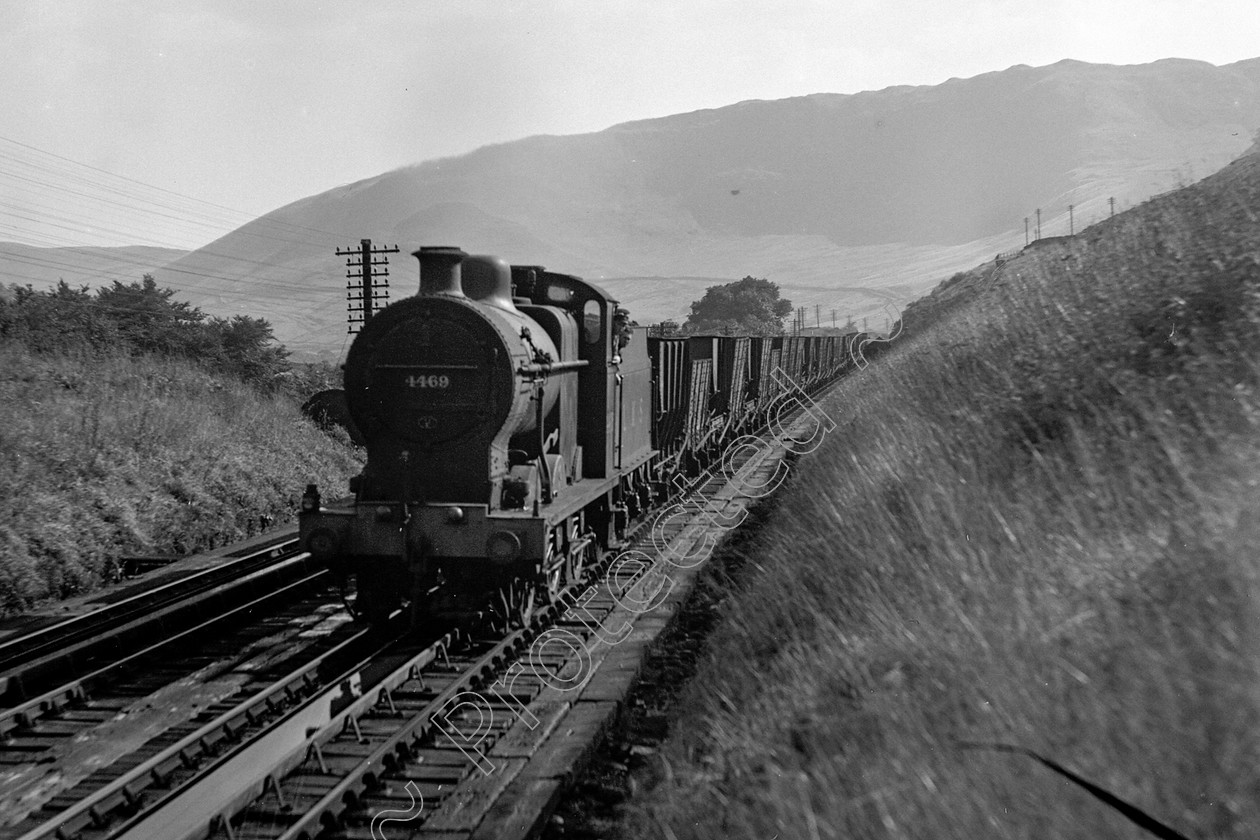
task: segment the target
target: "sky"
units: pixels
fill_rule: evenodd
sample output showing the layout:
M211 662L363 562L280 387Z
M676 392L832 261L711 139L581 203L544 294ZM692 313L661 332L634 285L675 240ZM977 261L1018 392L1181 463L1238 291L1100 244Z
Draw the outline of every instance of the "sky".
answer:
M41 246L142 244L186 249L203 245L253 218L301 198L407 165L537 134L583 134L624 122L761 99L933 84L1024 64L1039 66L1065 59L1129 65L1177 56L1219 65L1260 56L1260 3L1255 0L854 0L329 0L0 0L0 240Z

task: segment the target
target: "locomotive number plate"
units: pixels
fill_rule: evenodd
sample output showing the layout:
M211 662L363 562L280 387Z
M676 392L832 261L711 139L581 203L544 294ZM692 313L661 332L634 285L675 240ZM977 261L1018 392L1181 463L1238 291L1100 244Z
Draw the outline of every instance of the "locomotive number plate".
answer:
M416 375L405 376L404 382L411 389L446 389L450 387L451 383L451 378L447 375L442 374Z

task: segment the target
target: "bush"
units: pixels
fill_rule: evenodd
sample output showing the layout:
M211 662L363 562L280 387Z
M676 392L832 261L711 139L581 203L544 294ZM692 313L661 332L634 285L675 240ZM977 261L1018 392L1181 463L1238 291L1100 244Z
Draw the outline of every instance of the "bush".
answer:
M63 281L47 292L19 286L11 287L9 297L0 296L0 337L41 353L78 352L149 354L193 360L210 371L227 374L264 389L278 388L277 377L289 371L288 352L275 343L271 325L266 320L242 315L227 319L208 316L188 304L174 300L175 291L159 288L150 274L137 283L124 284L119 281L92 294L86 287L74 289Z
M148 355L104 355L95 352L35 353L13 342L0 342L0 471L6 478L0 489L0 614L26 609L38 601L85 593L114 578L125 554L177 554L209 549L251 536L271 522L282 523L294 517L303 488L310 482L337 489L360 467L354 449L331 440L302 416L288 396L268 394L184 360Z

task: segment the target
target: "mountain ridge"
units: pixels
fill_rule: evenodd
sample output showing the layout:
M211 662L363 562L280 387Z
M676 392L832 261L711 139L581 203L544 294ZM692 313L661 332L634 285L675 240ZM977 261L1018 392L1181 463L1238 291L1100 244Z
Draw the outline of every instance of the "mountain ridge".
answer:
M624 122L584 135L536 135L400 168L288 203L156 272L162 280L214 315L248 314L271 319L280 338L299 354L334 355L344 343L345 265L333 252L365 238L409 252L424 244L445 244L584 276L616 293L642 323L686 315L695 282L669 279L703 277L722 283L752 274L774 280L794 303L846 316L882 316L886 303L918 296L941 278L1024 243L1024 220L1042 208L1042 235L1068 233L1070 204L1076 229L1107 214L1112 196L1118 209L1215 171L1244 151L1260 124L1260 57L1219 67L1192 59L1173 58L1137 65L1101 65L1069 59L1041 67L1017 66L932 85L900 85L848 94L816 93L775 100L752 99L717 108ZM418 282L415 262L400 254L390 266L394 297L413 293Z

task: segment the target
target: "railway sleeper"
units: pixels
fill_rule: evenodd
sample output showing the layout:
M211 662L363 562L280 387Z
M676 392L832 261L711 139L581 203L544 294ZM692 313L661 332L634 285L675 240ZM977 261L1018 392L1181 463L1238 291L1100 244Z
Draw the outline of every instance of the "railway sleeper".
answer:
M321 752L325 762L330 764L337 759L351 759L355 762L354 766L358 766L362 761L376 749L375 745L364 743L352 737L341 736L328 742L321 747Z
M417 680L392 691L375 713L353 721L343 733L310 753L320 761L308 760L304 769L246 813L263 818L279 818L284 796L294 800L339 788L339 779L362 770L361 760L380 753L382 741L406 733L387 758L334 804L326 804L317 818L329 826L340 823L346 828L335 833L344 836L362 832L367 813L359 809L376 801L412 803L406 781L415 781L433 799L475 771L473 760L454 746L478 738L483 749L490 749L516 722L518 709L536 699L549 675L579 668L568 650L554 652L533 646L513 665L511 653L495 657L497 669L516 667L520 676L501 685L494 674L482 674L482 691L490 705L491 722L483 721L484 706L442 721L430 719L427 723L400 721L399 712L420 711L454 686L460 672L488 664L485 654L494 648L487 645L464 650L428 668L423 682ZM560 628L584 638L594 629L594 622L581 610L561 618ZM564 531L557 529L553 557L581 538L581 522L574 522ZM599 588L596 596L580 603L583 610L605 612L616 604L607 587ZM637 577L623 569L608 586L622 588ZM245 820L237 837L247 837L256 827ZM563 613L568 606L562 602L543 609ZM351 763L356 764L344 775L338 772ZM671 529L676 533L684 528L680 525Z
M451 756L452 764L410 763L388 773L387 778L402 781L414 781L421 784L454 785L466 778L473 767L459 750L439 750L430 748L424 752L445 753L457 753Z
M393 716L385 717L373 717L365 714L359 721L360 732L364 738L379 738L394 734L398 729L398 718Z
M288 774L278 788L273 788L273 792L277 790L283 795L277 797L277 801L283 800L285 804L294 799L309 799L308 805L316 802L331 790L337 783L338 779L334 776L300 773Z
M427 804L441 800L452 791L452 786L444 781L419 781L411 779L391 777L384 779L362 797L366 811L377 810L373 807L375 799L382 802L386 807L393 808L400 802L409 803L412 797L408 792L409 785L417 788Z
M73 723L60 720L40 720L32 726L12 733L10 737L11 741L5 743L4 748L10 748L11 743L20 743L20 739L33 740L47 740L55 743L62 739L72 737L80 732L82 728Z

